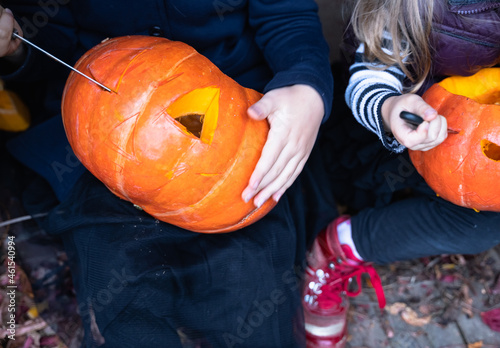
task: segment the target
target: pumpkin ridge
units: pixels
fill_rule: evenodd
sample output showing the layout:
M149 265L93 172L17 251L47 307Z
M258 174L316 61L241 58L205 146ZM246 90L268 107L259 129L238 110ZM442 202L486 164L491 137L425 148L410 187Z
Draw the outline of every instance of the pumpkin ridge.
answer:
M193 205L193 207L200 204L205 200L210 198L210 195L214 193L221 185L223 185L225 181L233 171L234 167L238 164L241 154L245 152L244 150L247 144L244 142L240 142L236 152L233 157L232 164L228 167L226 167L225 173L221 173L219 180L214 184L209 192L200 200ZM252 122L267 122L265 121L254 121L250 120L248 116L245 117L245 123ZM245 134L247 133L249 128L247 126L243 135L242 134L242 139L246 139Z
M236 164L238 160L233 160L231 166L226 169L225 173L221 173L221 176L206 194L196 202L187 206L183 208L172 211L156 214L157 215L162 217L181 214L187 211L195 210L198 205L202 204L205 200L210 199L212 194L216 193L218 188L223 185L228 176L232 174L232 170Z
M164 107L152 121L152 124L154 124L158 122L162 117L168 116L167 109L167 107Z
M107 142L105 146L106 146L112 150L112 151L116 152L119 156L124 157L129 160L131 161L138 162L136 157L132 154L123 149L118 145L112 142ZM115 165L118 165L118 163L114 162Z
M164 188L164 187L171 183L171 180L186 172L188 168L188 165L181 166L184 162L185 164L184 158L189 154L191 149L197 145L193 142L187 150L180 156L178 158L175 164L173 165L171 170L167 172L166 179L167 177L167 182L160 186ZM181 170L176 170L179 169Z
M168 70L166 75L169 76L183 63L187 60L196 55L197 55L197 52L195 51L190 54L186 56L185 56L180 59L169 68L171 69Z
M466 154L465 157L462 157L462 153L460 159L457 164L457 165L454 169L450 170L450 174L456 173L464 164L465 160L469 157L470 154Z
M134 61L140 56L144 53L150 49L148 48L141 51L134 56L127 65L122 73L119 78L117 84L116 89L115 89L117 94L118 93L120 85L121 85L124 75L129 71L129 68ZM138 65L142 65L144 63L142 62Z
M140 112L136 112L136 113L125 119L114 126L108 133L106 137L107 138L105 142L107 144L112 144L114 149L114 147L120 148L120 145L115 143L111 139L112 134L115 133L124 133L119 131L119 130L124 128L126 123L127 124L130 120L133 124L134 125L128 127L133 129L136 126ZM132 153L130 153L124 149L120 152L122 155L127 157L127 159L134 161L138 161L137 157Z
M104 141L102 141L103 144L116 154L110 161L120 169L119 173L122 173L124 169L123 162L122 164L112 159L121 158L125 158L129 160L136 161L137 159L132 156L123 148L121 146L110 140L111 134L113 131L118 129L122 125L126 124L130 120L138 116L135 114L125 120L121 121L118 125L108 132ZM99 156L95 155L102 152L101 142L96 142L94 145L90 145L91 151L86 157L86 161L82 161L82 163L89 162L93 165L90 167L95 168L93 172L96 170L100 172L99 160ZM99 126L99 120L95 120L94 118L90 118L92 123L90 126L91 129L97 129L93 125L95 121Z
M162 183L158 186L154 188L147 191L150 194L158 193L154 196L156 197L161 194L163 189L168 185L171 184L172 180L173 179L184 173L188 170L188 166L186 164L185 157L189 154L191 149L197 145L193 141L192 143L181 156L179 156L175 164L171 165L172 169L165 174L166 181ZM137 160L137 165L141 162ZM175 120L172 121L175 122Z
M260 208L256 207L254 209L245 216L238 221L238 222L233 224L232 227L233 228L238 228L239 225L241 225L245 224L245 222L253 217L253 215L254 215L260 212ZM203 230L206 233L214 233L223 232L227 230L227 228L223 228L221 229L213 229L207 230L209 229Z
M224 173L220 173L220 178L215 182L211 188L204 197L192 204L186 207L172 211L161 213L155 214L158 216L165 217L173 215L179 215L187 211L191 211L195 210L197 206L202 205L204 201L210 199L212 194L216 193L218 188L223 185L226 179L231 175L234 168L238 162L238 156L243 150L243 142L240 142L240 146L238 148L230 166L226 167L226 171ZM246 215L247 219L249 216L259 208L252 209L252 213ZM244 134L241 138L245 138ZM184 152L189 154L189 151Z
M154 84L150 84L144 93L136 100L142 100L141 109L136 113L137 117L136 118L133 126L126 132L121 132L122 136L118 139L121 140L121 144L114 144L120 146L127 151L127 145L132 140L132 151L131 155L140 162L135 153L134 140L136 127L138 122L143 114L148 105L148 100L150 100L152 95L157 88ZM117 189L120 190L127 199L130 199L128 194L129 190L125 188L125 175L120 175L116 173L115 177ZM120 164L126 171L126 158L123 156L118 156L115 163Z
M158 87L164 86L164 85L169 83L176 79L184 74L184 72L180 72L172 76L167 76L167 78L158 82Z

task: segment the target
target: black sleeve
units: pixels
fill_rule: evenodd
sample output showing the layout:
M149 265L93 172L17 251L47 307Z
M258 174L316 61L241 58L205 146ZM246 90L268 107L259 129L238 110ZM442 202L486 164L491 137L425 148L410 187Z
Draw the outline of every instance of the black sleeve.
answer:
M333 91L333 80L329 60L329 49L323 35L320 21L317 12L318 8L314 0L249 0L249 8L250 24L256 31L256 40L275 76L267 85L264 91L295 84L306 84L316 89L323 99L325 110L324 120L329 116L332 107Z

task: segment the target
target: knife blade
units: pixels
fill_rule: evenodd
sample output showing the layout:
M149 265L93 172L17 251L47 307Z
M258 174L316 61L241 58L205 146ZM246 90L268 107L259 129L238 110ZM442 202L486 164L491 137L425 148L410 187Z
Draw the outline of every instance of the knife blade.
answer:
M406 111L402 111L400 114L400 118L404 119L405 121L415 129L416 128L424 121L422 117L413 113ZM447 132L450 134L457 134L460 132L449 128L448 127Z
M18 34L18 33L15 29L12 34L12 39L19 39L25 43L29 45L43 53L56 61L65 66L84 77L96 84L105 90L109 92L112 92L117 93L114 91L83 73L73 67L56 57L31 42Z

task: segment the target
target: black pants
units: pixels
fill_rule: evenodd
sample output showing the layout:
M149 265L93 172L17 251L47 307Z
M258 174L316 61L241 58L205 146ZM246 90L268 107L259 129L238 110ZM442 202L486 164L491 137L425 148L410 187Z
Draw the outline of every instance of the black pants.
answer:
M433 196L420 195L420 196L396 202L382 208L368 208L363 210L352 219L353 239L357 249L363 259L383 264L399 260L406 260L426 256L445 254L476 254L489 249L500 243L500 213L486 212L477 213L473 210L460 207Z
M47 231L62 237L69 258L81 316L86 329L84 347L215 347L259 347L280 348L305 346L300 298L305 250L317 233L336 217L335 206L328 196L319 163L314 160L320 158L313 154L305 170L272 211L261 220L241 230L225 234L203 234L190 232L156 220L127 202L116 197L101 183L87 172L82 176L67 199L52 210L44 225Z

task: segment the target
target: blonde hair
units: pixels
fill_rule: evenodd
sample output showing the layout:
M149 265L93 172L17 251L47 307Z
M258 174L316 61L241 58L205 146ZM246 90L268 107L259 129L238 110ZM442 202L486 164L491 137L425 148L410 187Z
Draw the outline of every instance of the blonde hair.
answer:
M377 61L387 66L398 65L408 77L412 83L411 91L416 91L423 83L430 71L431 63L431 48L430 39L434 6L434 0L357 0L352 10L351 24L357 38L365 47L365 59L370 62ZM392 39L392 47L385 47L393 51L392 55L383 52L384 42L384 31L388 32Z

